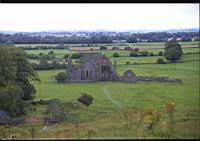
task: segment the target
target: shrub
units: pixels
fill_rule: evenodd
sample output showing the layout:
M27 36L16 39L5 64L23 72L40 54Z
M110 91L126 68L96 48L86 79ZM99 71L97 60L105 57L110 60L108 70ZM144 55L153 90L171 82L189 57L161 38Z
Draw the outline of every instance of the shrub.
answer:
M134 51L138 52L139 50L139 48L135 48Z
M51 50L48 54L54 54L54 51Z
M136 62L133 62L133 65L138 65L140 63Z
M112 50L119 50L119 47L112 47Z
M149 56L154 56L154 53L152 52L150 52Z
M70 112L79 108L80 108L80 103L76 101L70 101L72 102L67 102L63 103L64 110L67 112Z
M126 65L129 65L131 63L128 61L126 61Z
M141 56L148 56L149 52L147 51L141 51Z
M161 51L159 51L158 56L163 56L163 52Z
M63 57L66 61L69 56L69 54L65 54Z
M139 56L137 52L135 51L131 51L129 55L129 56L134 57L135 57Z
M127 50L131 50L131 47L126 47L123 49Z
M84 54L78 53L73 53L71 56L72 59L80 59L83 55Z
M119 57L119 53L117 52L116 51L113 55L113 57Z
M100 50L107 50L107 47L105 46L100 46Z
M67 77L65 73L63 72L58 73L55 77L55 79L59 82L61 82L67 79Z
M158 58L157 61L158 64L165 64L166 62L162 59L164 58Z
M78 59L79 60L75 60L76 65L77 64L81 64L82 62L82 60Z
M55 98L56 99L51 99L49 102L49 106L47 108L46 113L48 117L59 118L57 119L64 120L65 118L64 107L63 109L61 102L60 103L59 99Z
M93 97L87 94L88 93L83 93L82 96L77 99L78 101L86 105L87 106L89 106L92 102L93 101Z
M31 104L36 105L38 104L43 105L48 105L50 102L50 100L45 100L41 99L39 100L33 100L31 103Z

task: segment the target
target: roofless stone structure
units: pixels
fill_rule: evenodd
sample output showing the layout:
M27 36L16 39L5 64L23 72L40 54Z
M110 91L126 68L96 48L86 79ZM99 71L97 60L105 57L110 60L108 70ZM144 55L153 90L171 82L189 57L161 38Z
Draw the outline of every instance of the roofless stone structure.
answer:
M80 64L73 64L69 55L68 59L68 63L66 68L67 82L82 82L101 81L106 81L110 80L110 81L118 79L118 76L116 72L116 68L112 66L112 64L110 60L105 56L100 55L102 54L96 53L87 53L89 54L84 54L82 58L81 59Z
M69 82L78 82L82 83L86 82L105 81L119 81L128 82L147 81L151 81L170 82L181 82L180 80L176 79L170 79L167 77L161 77L141 76L136 76L133 71L129 70L125 71L123 76L118 75L117 72L117 64L112 65L111 61L105 56L99 53L84 53L82 58L80 59L80 63L78 64L74 64L71 59L71 55L69 55L66 67L66 72L65 72L67 80L61 82L71 83Z

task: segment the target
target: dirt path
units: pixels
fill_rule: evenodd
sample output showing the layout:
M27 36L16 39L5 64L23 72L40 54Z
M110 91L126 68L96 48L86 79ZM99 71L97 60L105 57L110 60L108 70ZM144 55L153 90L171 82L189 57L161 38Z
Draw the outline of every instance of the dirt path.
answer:
M104 85L104 87L102 89L105 95L112 103L116 105L116 106L121 108L122 106L122 104L117 101L113 99L112 98L110 95L110 94L107 87L108 84Z

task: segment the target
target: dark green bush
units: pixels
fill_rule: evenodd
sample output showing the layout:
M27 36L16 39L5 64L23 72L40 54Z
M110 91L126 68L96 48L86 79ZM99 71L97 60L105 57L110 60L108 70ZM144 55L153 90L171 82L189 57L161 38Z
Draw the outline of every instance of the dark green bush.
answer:
M152 52L150 52L149 56L154 56L154 53Z
M112 50L119 50L119 47L112 47Z
M131 63L128 61L126 61L126 65L129 65Z
M115 52L113 55L113 57L119 57L120 56L118 52Z
M139 48L134 48L134 51L138 52L139 50Z
M62 57L66 60L67 60L69 56L69 54L66 54Z
M163 56L163 52L161 51L159 51L158 54L158 56Z
M88 106L92 103L93 99L93 97L85 93L83 93L82 96L77 99L78 101L86 105L87 106Z
M100 46L100 50L107 50L107 47L105 46Z
M129 55L131 57L138 57L140 55L135 51L131 51Z
M59 99L55 98L50 100L49 101L49 106L47 108L46 112L46 116L52 118L50 117L55 118L57 118L61 120L64 120L65 118L64 108L62 106L61 101L60 103Z
M149 52L145 50L146 51L141 51L141 56L148 56Z
M157 61L158 64L165 64L166 62L162 59L164 58L158 58Z
M63 72L58 73L55 77L55 79L59 82L61 82L67 79L67 77L65 73Z
M164 56L165 54L165 59L169 60L173 62L180 59L182 55L183 51L182 53L182 48L181 46L176 39L177 38L174 38L170 40L165 43L165 51Z
M71 59L80 59L83 55L84 54L78 53L74 53L71 55Z
M131 50L131 47L126 47L123 49L127 50Z

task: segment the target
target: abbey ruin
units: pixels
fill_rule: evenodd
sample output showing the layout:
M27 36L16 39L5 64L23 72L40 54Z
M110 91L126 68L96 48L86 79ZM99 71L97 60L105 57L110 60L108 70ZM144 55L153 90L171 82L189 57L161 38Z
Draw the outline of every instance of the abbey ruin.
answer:
M180 80L174 79L176 80L170 79L167 77L161 77L141 76L136 76L134 72L130 70L126 70L123 75L123 76L118 75L117 72L117 65L116 61L112 66L112 62L105 56L99 53L88 53L83 55L80 60L80 63L76 64L72 63L71 56L69 55L67 62L65 74L66 76L66 80L61 82L69 83L74 82L84 83L85 82L105 81L119 81L128 82L147 81L151 81L170 82L180 82Z

